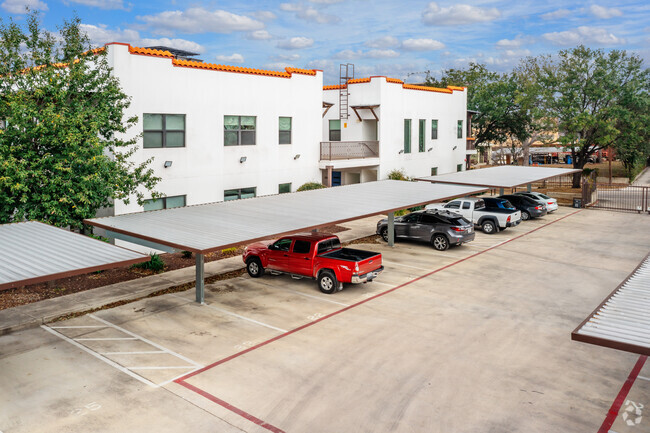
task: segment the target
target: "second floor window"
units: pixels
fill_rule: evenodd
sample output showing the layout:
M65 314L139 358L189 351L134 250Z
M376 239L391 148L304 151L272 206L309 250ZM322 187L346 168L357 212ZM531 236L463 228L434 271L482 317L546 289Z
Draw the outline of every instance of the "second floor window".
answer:
M145 200L143 204L145 212L146 211L175 208L176 207L184 207L186 204L186 195L182 195L178 196L164 197L162 198Z
M256 145L256 116L224 116L224 146L251 145Z
M431 170L431 176L437 176L438 172L438 167L432 167Z
M162 114L144 113L143 118L143 148L185 147L185 114Z
M419 152L424 152L425 150L425 128L426 122L424 119L420 119L419 122L419 142L418 140L419 146Z
M341 141L341 121L337 119L338 120L329 120L329 141Z
M433 119L431 122L431 139L437 139L438 137L438 121L437 119Z
M292 140L292 117L279 117L279 144L291 144Z
M463 120L458 120L457 129L457 138L463 138Z
M403 153L410 153L411 151L411 119L404 119L404 144Z

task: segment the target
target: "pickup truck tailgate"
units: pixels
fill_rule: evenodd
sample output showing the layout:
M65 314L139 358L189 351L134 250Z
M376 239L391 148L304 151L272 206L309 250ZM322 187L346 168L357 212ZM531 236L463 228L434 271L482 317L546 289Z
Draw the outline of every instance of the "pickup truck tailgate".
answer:
M362 260L358 263L359 268L358 272L355 272L356 274L361 275L374 271L382 267L382 257L380 253L369 258Z

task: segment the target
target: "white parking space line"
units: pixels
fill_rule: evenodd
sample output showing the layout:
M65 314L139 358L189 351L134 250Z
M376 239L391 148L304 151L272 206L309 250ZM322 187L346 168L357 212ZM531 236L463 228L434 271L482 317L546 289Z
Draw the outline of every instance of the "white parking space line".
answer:
M637 376L638 379L647 380L645 381L650 381L650 378L642 376L639 376L641 375Z
M287 330L270 325L238 314L209 304L203 304L198 307L204 307L209 308L227 315L229 315L267 328L275 330L279 332L284 333L288 332ZM172 296L182 298L182 297L175 294L169 294Z
M334 304L346 307L350 305L348 304L347 304L327 299L314 295L312 295L293 290L284 288L279 288L284 291L293 293L302 296L317 300Z
M154 370L173 369L193 369L196 367L188 366L130 366L128 367L124 367L129 369L130 370Z
M50 326L51 329L76 329L95 328L106 328L106 326L98 325L82 325L84 326L79 325L81 326Z
M104 355L132 355L151 354L156 354L167 353L163 351L134 351L132 352L102 352L99 354Z
M432 269L423 268L414 266L396 263L397 262L388 261L384 259L381 263L394 265L398 267L407 267L423 271L428 272L432 270Z
M115 338L76 338L73 340L78 341L110 341L129 340L137 340L137 338L133 337L117 337Z

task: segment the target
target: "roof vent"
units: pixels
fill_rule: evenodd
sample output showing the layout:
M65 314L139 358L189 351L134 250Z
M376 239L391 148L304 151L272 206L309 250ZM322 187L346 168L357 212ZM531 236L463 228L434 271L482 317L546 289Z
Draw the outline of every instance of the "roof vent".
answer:
M149 49L165 51L169 51L176 59L181 60L187 60L199 62L203 62L203 59L192 58L200 54L184 50L174 48L165 46L151 46L145 48Z

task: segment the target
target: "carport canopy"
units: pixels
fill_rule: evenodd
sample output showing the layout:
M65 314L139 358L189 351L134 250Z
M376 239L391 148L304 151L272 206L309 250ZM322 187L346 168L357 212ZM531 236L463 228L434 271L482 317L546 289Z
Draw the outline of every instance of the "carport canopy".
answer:
M305 231L379 214L389 214L389 227L393 221L393 211L482 192L487 188L456 185L446 185L390 180L385 180L344 186L284 194L167 209L84 220L88 224L107 230L108 236L168 251L172 249L191 251L196 254L196 280L197 302L203 303L203 255L210 252L297 232ZM388 233L392 238L392 229Z
M643 355L650 356L650 253L639 265L573 332L570 337L574 340Z
M147 261L149 256L59 228L35 221L0 225L0 290L4 289L47 281Z
M452 184L478 186L482 186L492 188L512 188L525 185L529 185L534 182L538 182L558 176L574 174L582 171L579 169L570 169L546 167L514 166L506 165L480 169L463 171L440 175L417 178L416 180L445 184Z

